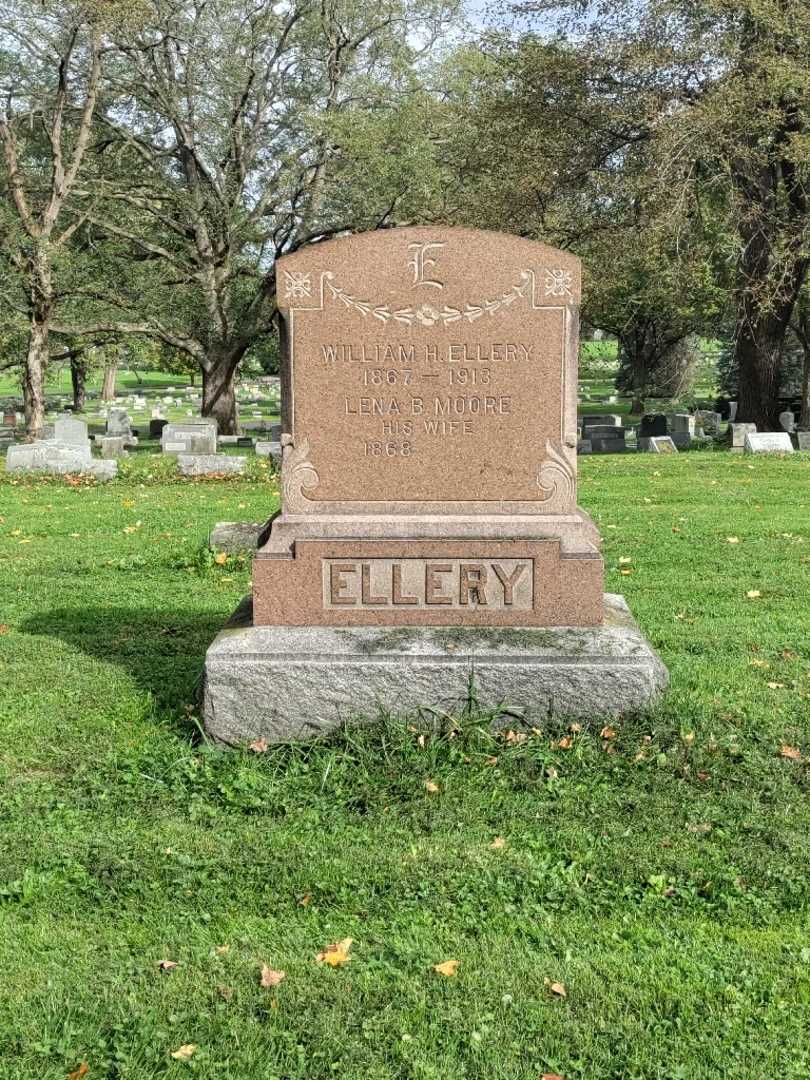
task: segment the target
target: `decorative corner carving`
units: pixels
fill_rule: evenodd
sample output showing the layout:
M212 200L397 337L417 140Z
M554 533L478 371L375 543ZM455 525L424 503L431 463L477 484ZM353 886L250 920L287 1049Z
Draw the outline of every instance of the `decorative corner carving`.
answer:
M575 470L562 449L559 449L548 439L546 445L546 457L539 468L537 482L542 494L541 500L550 512L563 512L576 508L576 479Z
M306 438L302 439L299 445L295 445L293 436L282 433L282 509L286 512L305 512L311 508L311 502L303 492L314 489L319 484L319 476L309 459L309 444Z

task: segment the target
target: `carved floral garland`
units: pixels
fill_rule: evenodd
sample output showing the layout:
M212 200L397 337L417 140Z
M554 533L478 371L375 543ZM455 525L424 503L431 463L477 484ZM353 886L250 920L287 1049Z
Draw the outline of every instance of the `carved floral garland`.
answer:
M466 303L464 309L456 308L446 305L440 309L425 303L417 308L410 307L393 309L385 305L375 305L368 301L358 300L333 283L333 275L329 272L324 273L324 281L333 299L341 301L346 307L357 311L364 317L371 315L384 323L393 320L411 326L415 320L425 326L431 326L440 321L446 325L465 318L471 323L485 314L493 314L502 308L510 305L520 298L525 298L527 289L534 279L534 271L524 270L521 274L522 284L516 285L496 299L483 301L479 304Z

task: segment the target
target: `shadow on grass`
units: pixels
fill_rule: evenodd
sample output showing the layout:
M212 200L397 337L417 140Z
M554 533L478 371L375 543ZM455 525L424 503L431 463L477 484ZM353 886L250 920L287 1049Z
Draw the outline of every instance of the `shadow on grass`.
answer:
M124 669L141 689L149 693L159 708L177 712L185 712L185 706L194 703L197 685L203 666L206 650L226 621L226 617L191 611L170 611L141 607L61 607L38 613L25 621L20 628L25 633L56 638L95 659L114 664Z

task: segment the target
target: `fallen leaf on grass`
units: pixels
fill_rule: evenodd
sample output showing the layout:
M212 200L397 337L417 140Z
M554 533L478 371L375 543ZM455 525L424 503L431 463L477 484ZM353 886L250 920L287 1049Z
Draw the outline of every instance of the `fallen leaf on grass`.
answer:
M565 1080L560 1074L554 1073L545 1073L541 1075L541 1080Z
M255 753L264 753L268 750L269 744L265 738L260 737L249 744L248 749Z
M570 749L572 745L572 738L569 736L565 736L560 739L557 745L559 749L566 750Z
M492 849L497 850L504 848L506 844L505 838L501 837L497 837L490 843L489 847Z
M692 822L687 825L687 831L694 834L703 835L710 833L713 827L709 822Z
M263 988L276 988L286 976L285 971L275 970L266 965L262 965L260 977L260 986Z
M89 1066L86 1061L82 1061L76 1069L68 1074L68 1080L82 1080L89 1072Z
M218 992L221 997L227 1002L231 1000L233 996L233 988L224 985L218 987Z
M215 946L214 949L215 954L220 956L225 955L229 952L230 948L230 944L224 944L219 946Z
M761 591L752 589L747 591L746 595L748 599L757 599L761 597Z
M766 669L770 667L770 663L766 660L758 658L754 658L750 661L750 665L760 668Z
M548 988L551 993L562 998L567 998L567 990L564 984L560 982L552 982L545 980Z
M218 552L214 558L214 562L218 565L224 565L227 563L228 557L227 553L223 552Z
M160 970L165 972L170 971L178 967L178 962L167 959L159 961L158 966Z
M298 901L299 906L306 907L310 905L311 901L311 894L307 893L302 896Z
M600 737L607 740L613 739L616 735L616 731L613 727L609 726L604 726L600 732Z
M460 961L455 959L451 959L434 965L433 969L436 973L446 977L452 977L456 975Z
M135 504L135 500L129 499L124 499L122 502L122 507L126 509L134 508Z
M9 632L9 628L7 624L0 624L0 636L7 634Z
M774 681L770 681L766 684L768 688L773 690L780 689L784 688L786 684L779 682Z
M434 781L430 780L425 780L424 785L427 792L432 794L440 792L439 784L438 786Z
M171 1053L171 1058L181 1061L189 1061L195 1053L197 1049L197 1044L184 1044L175 1051Z
M739 538L735 536L731 536L726 538L728 543L731 544L735 544L739 543Z
M799 761L803 758L799 748L784 744L780 747L780 756L790 760Z
M353 939L347 938L339 942L330 945L316 955L316 960L320 963L324 963L332 967L337 967L350 961L349 951L353 943Z

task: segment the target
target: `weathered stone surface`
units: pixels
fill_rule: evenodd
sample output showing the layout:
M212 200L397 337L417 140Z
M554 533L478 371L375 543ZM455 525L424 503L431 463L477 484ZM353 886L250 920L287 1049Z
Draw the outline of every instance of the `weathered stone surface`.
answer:
M670 433L675 446L680 450L685 450L690 448L696 432L696 418L690 413L672 413L668 418Z
M262 532L266 527L266 523L246 522L219 522L214 526L209 535L209 547L222 551L233 552L256 549Z
M524 239L466 229L423 227L368 232L302 249L278 261L278 309L285 326L282 362L282 508L254 562L254 617L260 625L301 618L303 610L332 625L441 625L449 621L485 624L491 613L475 600L464 613L442 602L394 600L387 606L367 602L326 610L322 595L321 564L310 555L319 543L319 559L365 558L367 542L375 544L379 559L417 558L423 566L440 558L465 560L486 575L508 558L508 543L524 541L531 553L520 555L553 576L536 580L534 610L492 610L494 624L598 624L603 592L599 534L590 518L576 506L576 399L580 263L573 255ZM412 557L402 549L413 542Z
M666 436L668 432L667 429L667 419L665 414L659 413L657 414L644 414L641 419L638 431L639 440L654 437Z
M57 418L54 423L54 440L61 445L77 446L89 448L88 428L86 423L71 416L65 415Z
M86 474L93 475L100 480L112 479L117 473L117 462L94 460L91 455L89 443L84 447L77 445L60 445L50 440L10 446L6 456L6 471L11 472L33 472L40 471L52 474Z
M128 456L126 448L131 437L122 436L98 436L95 441L100 450L102 459L113 459L122 458Z
M215 455L217 448L217 425L215 421L201 421L197 422L169 423L163 428L161 435L161 445L163 453L170 454L186 454Z
M722 418L720 412L709 410L697 410L695 414L697 427L701 429L704 434L714 436L719 434L721 420Z
M658 454L677 453L678 449L673 439L669 436L657 436L644 440L638 440L646 444L640 449L644 449L649 452Z
M584 429L586 433L583 437L593 438L595 437L620 439L624 440L625 436L625 430L619 425L593 424Z
M793 453L793 445L789 434L785 431L764 433L748 432L745 437L744 446L744 453Z
M482 706L521 709L528 724L563 715L595 720L649 707L666 684L666 671L641 635L620 597L605 598L599 533L576 500L578 306L580 267L576 257L530 241L471 230L419 227L356 235L294 252L277 263L278 309L282 324L282 510L264 527L253 562L253 597L238 621L224 630L207 653L203 710L208 734L225 743L303 738L333 729L347 716L430 706L450 708L467 699L471 674ZM604 428L586 443L625 449L619 417L590 417L584 431Z
M608 437L595 435L590 430L589 435L593 453L623 453L627 449L624 437Z
M197 476L217 474L241 474L244 470L246 462L246 457L225 455L193 453L194 454L178 454L178 469L181 474L187 476Z
M810 431L799 431L797 433L798 449L801 451L810 451Z
M794 413L790 410L785 410L779 414L779 420L781 428L786 432L791 434L795 431L796 423L796 418Z
M744 445L746 436L750 433L756 433L757 429L755 423L738 423L730 422L727 429L726 436L727 444L731 450L742 452Z
M126 409L120 408L114 408L109 410L106 421L106 431L109 436L129 438L132 434L131 425L131 421Z
M255 452L258 457L270 457L278 467L281 465L282 457L282 447L280 442L257 440L255 444Z
M330 732L347 719L362 717L373 721L382 709L399 715L425 706L452 710L467 698L471 674L482 708L509 708L508 724L514 727L517 713L532 727L560 717L593 721L641 711L653 706L669 681L665 667L645 640L621 596L607 595L604 599L605 620L601 626L541 628L489 627L309 627L253 626L250 597L207 651L203 687L203 715L208 736L234 746L259 738L279 742L310 738Z
M581 427L583 438L590 437L591 429L598 428L609 427L610 429L621 428L622 420L621 416L617 414L590 414L584 415L581 419Z

